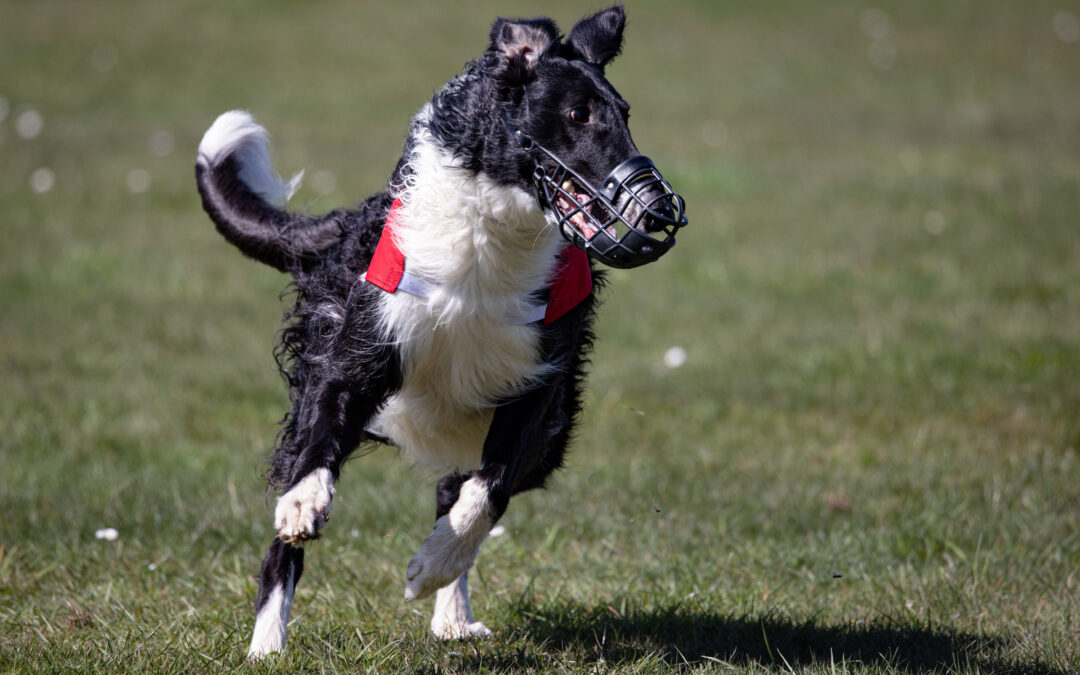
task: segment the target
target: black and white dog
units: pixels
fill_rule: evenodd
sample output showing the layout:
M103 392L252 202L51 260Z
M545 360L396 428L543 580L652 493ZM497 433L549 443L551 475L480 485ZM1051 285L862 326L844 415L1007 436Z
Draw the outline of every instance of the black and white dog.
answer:
M355 207L312 218L283 209L299 178L284 183L270 166L266 132L246 112L225 112L207 131L199 147L196 176L204 208L225 237L247 255L293 275L297 297L275 355L289 386L292 408L279 435L268 476L270 487L283 491L275 509L276 536L262 565L250 656L282 650L292 598L303 567L303 543L318 537L327 519L342 461L363 441L394 444L418 464L449 473L437 483L436 525L407 567L406 601L437 593L431 628L439 638L464 638L491 634L470 612L466 577L480 546L514 494L541 486L561 463L577 416L594 311L592 258L620 268L654 261L674 243L674 232L686 223L683 201L635 147L627 127L628 106L604 77L604 67L621 49L625 15L617 6L580 21L564 40L550 19L494 22L487 51L452 80L413 118L402 156L385 190Z

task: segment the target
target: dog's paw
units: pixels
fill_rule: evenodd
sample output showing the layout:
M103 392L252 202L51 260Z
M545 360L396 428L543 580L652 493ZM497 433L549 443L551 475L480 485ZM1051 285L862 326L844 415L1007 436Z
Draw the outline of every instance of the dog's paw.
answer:
M278 538L291 545L297 546L319 537L319 531L329 518L330 505L334 494L332 474L327 468L319 468L310 473L278 499L275 511L275 523Z
M474 618L470 606L467 576L463 574L454 582L440 589L436 596L434 611L430 625L431 630L436 637L443 640L485 638L492 635L492 631Z
M420 551L410 562L407 569L407 582L404 597L407 602L425 597L446 586L466 572L472 566L481 544L491 529L494 519L486 486L480 479L474 477L462 484L458 499L448 513L437 520L432 532L424 541Z
M442 561L437 561L426 555L423 550L412 558L407 568L407 582L404 594L405 601L410 602L427 597L451 581L460 573L454 568L448 566ZM462 570L468 570L466 565Z
M460 537L451 525L448 516L444 516L436 522L434 530L425 540L419 553L411 559L406 572L407 581L404 598L408 602L426 597L454 581L471 567L478 552L479 542L473 537Z
M468 622L464 623L442 622L433 621L431 627L433 634L438 638L442 640L447 640L480 639L489 637L493 635L492 631L479 621Z

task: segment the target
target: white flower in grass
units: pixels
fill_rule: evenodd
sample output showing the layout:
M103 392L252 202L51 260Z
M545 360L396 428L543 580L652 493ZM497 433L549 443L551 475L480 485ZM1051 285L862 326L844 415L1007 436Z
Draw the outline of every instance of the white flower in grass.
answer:
M32 108L27 108L20 112L15 119L15 129L17 134L22 138L28 140L37 137L41 132L44 126L44 119L40 112Z
M119 534L116 529L110 527L96 530L95 537L100 540L114 541L118 538Z
M152 180L150 173L146 170L141 168L137 168L130 171L126 178L126 183L129 190L132 194L140 194L146 192L150 187Z
M926 232L932 235L939 235L944 232L946 224L946 220L944 216L940 211L932 210L924 214L923 225Z
M685 364L688 356L686 349L680 346L673 346L664 353L663 360L664 365L671 369L678 368Z
M35 170L31 175L29 181L30 187L33 192L37 194L43 194L49 192L55 185L55 174L52 169L46 167L42 167Z

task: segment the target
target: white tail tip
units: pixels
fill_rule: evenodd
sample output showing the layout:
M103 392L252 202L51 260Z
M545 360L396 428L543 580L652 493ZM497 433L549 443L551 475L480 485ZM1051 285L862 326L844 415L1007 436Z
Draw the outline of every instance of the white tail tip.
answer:
M299 186L304 172L299 172L287 181L282 180L273 167L269 154L269 135L263 127L256 123L252 115L246 111L236 110L221 114L208 129L199 145L198 162L207 167L215 167L230 156L235 156L239 167L239 179L257 194L271 204L281 206L288 202Z

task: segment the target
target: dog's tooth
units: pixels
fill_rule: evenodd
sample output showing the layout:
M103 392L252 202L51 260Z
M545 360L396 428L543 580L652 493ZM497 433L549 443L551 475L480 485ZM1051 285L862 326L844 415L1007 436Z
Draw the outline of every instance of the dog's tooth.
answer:
M562 189L570 193L574 192L573 191L573 184L571 179L566 179L561 186Z

